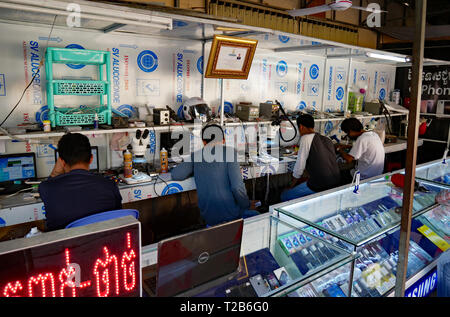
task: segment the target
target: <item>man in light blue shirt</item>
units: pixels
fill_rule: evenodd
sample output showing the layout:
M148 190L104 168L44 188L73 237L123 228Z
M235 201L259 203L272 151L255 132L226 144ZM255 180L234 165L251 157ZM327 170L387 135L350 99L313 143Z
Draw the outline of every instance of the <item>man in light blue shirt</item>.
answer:
M200 213L207 225L211 226L241 218L251 217L259 214L255 209L256 201L250 201L248 197L241 173L236 150L225 146L224 134L222 128L215 124L205 126L202 130L202 140L205 147L191 154L190 161L186 161L178 165L171 171L172 179L178 181L183 180L189 177L193 174L196 184Z

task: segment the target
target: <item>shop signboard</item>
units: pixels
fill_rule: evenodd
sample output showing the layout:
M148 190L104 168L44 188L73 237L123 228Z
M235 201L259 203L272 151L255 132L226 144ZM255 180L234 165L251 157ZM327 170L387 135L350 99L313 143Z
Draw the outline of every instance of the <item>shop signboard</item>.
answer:
M140 234L140 223L132 217L128 216L73 228L60 230L40 234L32 237L13 240L0 243L0 297L137 297L141 295Z
M435 268L429 272L421 278L411 286L405 291L405 297L426 297L430 295L437 287L437 269Z

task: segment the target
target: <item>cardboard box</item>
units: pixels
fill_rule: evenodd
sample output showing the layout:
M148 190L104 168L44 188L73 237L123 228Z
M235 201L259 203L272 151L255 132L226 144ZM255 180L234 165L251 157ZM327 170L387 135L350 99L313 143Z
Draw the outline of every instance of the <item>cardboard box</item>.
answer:
M266 27L266 18L265 14L261 11L259 11L258 14L258 24L256 24L260 27Z
M298 20L294 20L293 22L294 28L294 33L296 34L300 34L300 24Z
M157 5L172 7L174 7L174 0L117 0L120 2L131 2L144 4Z
M218 9L218 5L215 3L210 3L209 5L209 9L208 13L211 15L217 15Z
M225 7L224 5L219 3L217 9L217 16L218 16L222 17L224 14L224 7Z
M358 28L357 39L357 45L363 47L376 49L377 47L377 33L373 31L362 28Z
M266 5L282 9L289 10L296 8L300 8L300 0L281 0L283 1L277 0L263 0L262 4Z
M206 6L206 1L204 0L179 0L179 8L192 10L204 12L206 11L205 4Z
M224 17L232 18L232 5L230 4L226 5L225 6L223 11Z

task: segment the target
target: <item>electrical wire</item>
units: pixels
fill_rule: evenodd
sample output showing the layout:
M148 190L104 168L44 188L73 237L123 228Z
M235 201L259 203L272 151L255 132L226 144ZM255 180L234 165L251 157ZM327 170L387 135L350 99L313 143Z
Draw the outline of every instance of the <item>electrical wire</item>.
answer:
M297 130L296 126L293 123L289 117L286 113L281 104L276 99L275 101L279 107L279 109L284 115L290 123L294 129L295 133L293 137L289 140L285 140L282 134L281 127L281 122L282 120L278 118L278 120L273 122L273 124L278 124L280 125L279 134L282 140L286 143L288 143L292 141L296 138L298 133Z
M18 195L20 193L22 193L28 191L33 190L33 187L29 187L29 188L22 189L14 193L4 196L3 198L6 198Z

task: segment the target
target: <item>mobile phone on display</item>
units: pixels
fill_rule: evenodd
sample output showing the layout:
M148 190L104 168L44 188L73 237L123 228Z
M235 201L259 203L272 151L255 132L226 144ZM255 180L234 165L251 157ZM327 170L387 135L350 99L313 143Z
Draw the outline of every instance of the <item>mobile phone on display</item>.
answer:
M260 274L257 275L249 278L249 280L254 290L258 296L259 297L260 297L267 293L271 291L271 290L267 282L262 277Z

